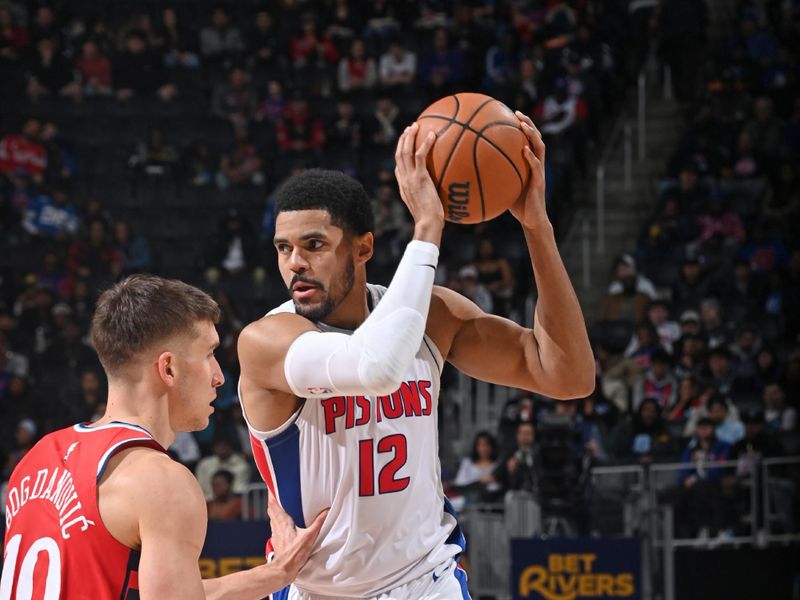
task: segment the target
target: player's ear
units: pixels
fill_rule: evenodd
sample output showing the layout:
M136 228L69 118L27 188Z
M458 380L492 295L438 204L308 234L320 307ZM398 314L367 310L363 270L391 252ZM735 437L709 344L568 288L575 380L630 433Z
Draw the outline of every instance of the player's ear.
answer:
M370 232L369 232L353 237L354 258L357 263L360 264L366 263L373 255L374 245L374 235Z
M166 351L158 355L157 364L157 368L159 376L163 383L169 387L174 387L176 379L175 364L175 358L172 352Z

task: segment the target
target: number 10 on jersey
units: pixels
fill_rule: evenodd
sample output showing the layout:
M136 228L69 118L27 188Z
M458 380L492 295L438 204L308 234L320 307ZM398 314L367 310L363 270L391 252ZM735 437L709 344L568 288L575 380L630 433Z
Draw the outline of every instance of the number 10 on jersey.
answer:
M377 454L391 453L392 457L380 470L377 479L377 493L382 495L401 491L408 487L410 481L409 477L396 477L398 470L407 463L407 442L405 436L401 434L393 434L380 439L376 446L373 439L365 439L359 440L359 496L374 496L376 484L375 469L375 449L377 445Z

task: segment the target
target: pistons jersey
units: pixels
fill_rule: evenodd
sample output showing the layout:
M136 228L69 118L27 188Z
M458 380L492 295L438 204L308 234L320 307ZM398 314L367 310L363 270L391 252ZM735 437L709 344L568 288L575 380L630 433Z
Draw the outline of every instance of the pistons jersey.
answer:
M138 446L165 451L144 428L130 424L114 422L96 427L80 424L51 433L38 442L20 461L9 479L5 509L5 538L3 571L0 583L0 600L16 598L87 600L113 599L130 600L139 598L137 576L139 553L117 541L104 526L97 506L97 486L111 457L122 450Z
M306 527L323 508L331 507L310 558L293 585L311 596L362 598L375 596L426 575L464 550L464 539L454 513L442 490L438 449L437 409L443 356L426 335L399 389L387 396L335 396L318 399L304 399L296 413L280 427L270 432L258 431L248 422L255 461L268 489L299 526ZM385 291L383 287L368 285L368 306L373 308ZM291 300L268 313L295 312ZM322 331L351 332L316 323Z

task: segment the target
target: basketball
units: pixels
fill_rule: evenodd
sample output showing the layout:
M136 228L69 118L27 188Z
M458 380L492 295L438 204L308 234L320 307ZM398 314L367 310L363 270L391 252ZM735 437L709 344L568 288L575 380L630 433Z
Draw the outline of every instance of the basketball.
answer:
M475 224L495 218L512 206L521 196L525 189L530 175L530 168L522 153L527 139L514 112L498 100L482 94L472 93L460 93L438 100L423 111L418 118L417 147L422 143L429 131L436 133L436 139L428 157L427 166L444 206L445 219L454 223Z

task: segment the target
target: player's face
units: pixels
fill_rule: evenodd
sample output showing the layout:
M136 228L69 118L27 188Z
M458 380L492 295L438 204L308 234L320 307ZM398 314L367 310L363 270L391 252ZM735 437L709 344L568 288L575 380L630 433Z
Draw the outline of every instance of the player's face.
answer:
M219 344L219 338L214 325L209 319L195 323L196 335L186 343L182 351L175 353L178 382L176 388L175 400L170 404L170 417L172 426L175 431L197 431L207 427L209 418L214 410L211 404L217 398L216 388L224 384L224 377L214 352Z
M355 281L355 265L352 240L338 227L331 223L330 214L324 210L284 211L277 216L274 244L278 254L279 269L292 298L297 313L313 321L323 321L342 301L352 289Z

